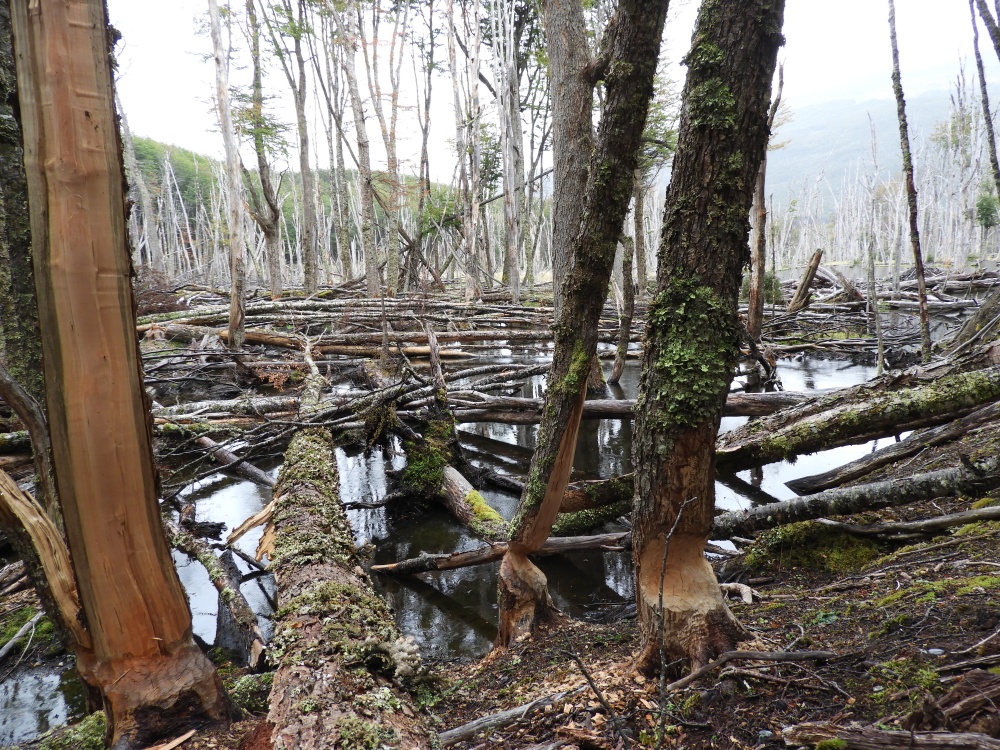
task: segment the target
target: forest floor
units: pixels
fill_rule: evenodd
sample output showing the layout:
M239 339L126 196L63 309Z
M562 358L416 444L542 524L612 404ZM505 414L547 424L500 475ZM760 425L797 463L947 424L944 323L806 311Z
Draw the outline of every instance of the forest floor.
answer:
M805 721L902 731L908 715L925 705L927 695L940 699L973 670L1000 670L1000 561L997 556L1000 522L979 522L915 542L895 543L846 536L813 523L789 525L761 535L744 556L724 562L719 579L749 581L759 595L752 604L730 603L752 638L740 648L762 651L832 651L837 657L823 662L731 662L685 688L665 695L660 680L636 675L628 666L637 642L636 622L606 611L607 623L567 620L545 630L532 639L478 661L452 661L432 664L433 682L418 689L417 702L440 731L560 693L567 693L513 721L452 746L465 749L600 748L658 747L659 726L664 726L664 748L764 748L785 746L785 728ZM270 728L265 719L266 696L250 693L238 695L237 702L258 711L223 732L199 732L179 746L190 750L258 750L268 747ZM853 517L854 522L913 520L1000 502L999 496L935 501ZM951 725L952 730L1000 735L1000 719L991 705ZM921 470L955 463L953 445L948 451L928 450L918 458ZM41 641L25 663L64 658ZM978 433L978 444L962 447L976 453L1000 437L1000 428ZM226 685L235 689L240 672L222 664ZM69 744L33 743L31 747L86 747L78 737ZM600 696L588 687L580 663L596 684ZM982 678L1000 683L1000 677L988 671ZM683 674L668 668L671 680Z

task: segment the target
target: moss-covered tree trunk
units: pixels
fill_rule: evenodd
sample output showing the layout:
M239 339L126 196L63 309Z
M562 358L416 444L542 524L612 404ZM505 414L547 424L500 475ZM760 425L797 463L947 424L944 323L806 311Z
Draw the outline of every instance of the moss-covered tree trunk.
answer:
M692 47L685 60L688 67L678 140L658 256L657 292L649 312L635 435L636 493L633 532L641 642L635 661L639 670L658 666L662 650L672 656L687 656L695 667L733 646L744 634L723 601L713 571L702 555L714 515L714 446L724 403L739 353L738 297L742 271L748 260L749 211L754 183L767 141L767 110L777 51L782 41L783 0L703 0L696 24Z
M27 185L24 171L22 141L17 108L18 99L9 7L5 2L0 9L0 360L20 384L40 403L44 403L44 382L41 363L41 338L39 333L32 261Z
M605 107L589 169L582 220L574 236L567 275L563 287L563 302L554 326L555 347L536 450L531 463L525 489L512 525L509 550L501 565L499 587L500 621L498 644L504 645L529 632L536 621L553 614L544 576L526 557L548 538L569 478L591 364L596 352L599 316L606 298L615 251L630 200L639 147L652 90L667 2L663 0L623 0L619 5L608 43Z
M160 523L146 400L140 374L127 232L121 145L113 105L113 86L104 3L99 0L77 0L64 3L13 4L12 15L34 249L34 265L44 357L45 385L56 478L81 601L93 643L93 651L78 651L79 670L103 692L116 748L144 747L192 725L226 720L228 705L213 666L192 640L190 612Z
M277 505L271 526L264 536L274 538L272 567L275 571L279 607L271 649L279 664L272 687L269 721L275 724L272 737L275 750L314 750L320 748L431 748L435 737L413 707L409 694L399 686L412 679L420 662L411 642L400 638L391 613L383 598L374 592L356 557L353 536L339 498L338 475L329 432L313 428L298 433L289 446L274 492Z

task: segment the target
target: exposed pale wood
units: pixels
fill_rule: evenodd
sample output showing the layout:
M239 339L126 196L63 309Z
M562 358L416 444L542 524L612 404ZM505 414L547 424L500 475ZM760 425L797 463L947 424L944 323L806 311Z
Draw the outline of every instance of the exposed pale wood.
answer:
M79 647L90 648L92 644L91 636L82 624L81 609L69 550L66 546L60 533L52 521L37 502L22 491L6 472L0 471L0 513L14 517L25 530L38 554L52 597L57 607L64 626L74 639Z
M0 664L12 650L13 651L20 639L35 627L44 615L39 611L15 633L0 649Z
M883 466L916 454L925 449L957 439L973 430L990 423L1000 417L1000 402L994 402L966 416L939 426L915 431L902 441L891 443L866 456L824 473L787 481L786 486L799 494L809 494L835 487L863 476Z
M210 438L203 436L195 440L196 444L205 449L220 466L220 470L231 472L262 486L273 487L276 481L263 471L217 443Z
M148 745L192 721L219 722L227 719L227 703L213 666L192 640L190 611L160 521L147 412L136 343L121 150L113 104L113 84L104 3L97 0L71 0L59 3L15 3L12 15L44 361L49 424L57 483L80 597L95 650L77 649L77 665L90 682L99 686L113 718L113 742L121 748Z

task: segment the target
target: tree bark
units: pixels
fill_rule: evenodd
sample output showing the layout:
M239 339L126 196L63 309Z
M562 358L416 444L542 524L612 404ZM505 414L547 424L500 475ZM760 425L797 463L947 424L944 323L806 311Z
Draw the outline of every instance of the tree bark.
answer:
M749 300L747 318L747 328L751 339L757 343L760 339L764 314L764 289L766 262L766 234L767 212L765 197L767 154L766 148L756 178L751 214L752 220L751 243L751 258L749 284ZM767 125L769 142L780 102L783 86L783 66L779 66L778 77L778 88L769 109Z
M552 114L553 187L551 256L552 260L554 315L558 315L562 302L562 285L569 269L572 245L580 225L584 205L589 160L594 144L592 118L594 82L588 78L591 60L581 0L545 0L543 7L545 31L549 57L549 71Z
M904 96L901 81L896 35L894 1L889 0L889 25L893 64L892 83L897 105L897 109L909 221L909 232L914 264L918 285L918 289L922 360L925 364L931 360L931 346L929 320L927 309L927 298L922 254L919 236L917 195L914 179L914 172L910 148Z
M990 105L983 61L979 49L979 41L978 26L976 22L976 12L974 6L974 0L970 0L969 4L973 30L973 47L980 87L981 103L983 114L983 122L985 127L988 153L991 171L998 198L1000 198L1000 161L998 161L992 111Z
M227 702L213 666L192 641L190 611L175 570L160 521L146 403L142 387L136 342L120 143L114 110L107 24L102 1L27 6L19 3L12 10L21 108L45 368L47 402L57 482L81 600L93 642L93 651L78 650L78 668L104 695L116 748L144 747L193 723L220 722L227 718Z
M312 750L335 747L380 747L384 743L416 750L430 750L434 738L405 691L398 686L412 676L415 665L413 646L399 636L390 610L360 568L354 545L354 538L339 498L338 477L329 434L318 429L299 432L289 447L275 490L277 506L271 526L264 536L274 539L273 559L280 609L275 623L274 652L280 660L272 688L268 719L274 726L272 739L275 750Z
M711 532L714 539L725 539L734 536L742 536L781 525L833 515L850 515L857 512L907 504L924 500L985 492L1000 485L1000 459L993 457L973 465L935 471L914 475L903 480L893 479L844 488L837 488L786 501L758 506L750 510L726 513L716 518Z
M636 500L633 524L638 616L642 641L635 658L636 669L651 670L666 656L687 656L695 669L744 638L744 631L725 606L714 573L702 554L714 521L714 448L723 406L739 354L740 329L737 312L741 273L749 258L747 239L753 184L767 144L767 112L777 52L782 42L783 1L741 0L730 2L704 2L698 15L688 65L678 141L667 198L659 251L657 295L649 311L635 434Z
M253 70L250 117L255 154L257 159L258 175L260 182L260 197L248 179L248 188L254 208L251 215L263 233L270 291L272 300L281 299L283 292L282 265L282 242L279 229L280 215L277 186L273 182L270 163L268 162L265 135L266 124L263 109L262 64L260 46L260 27L256 11L255 0L246 0L246 9L249 29L251 58Z
M228 196L228 210L227 219L230 278L230 301L228 335L228 346L233 349L242 349L244 334L244 305L245 271L244 257L242 180L238 147L233 126L229 97L228 68L228 54L223 47L221 23L217 0L208 0L209 12L216 76L216 88L217 106L226 156L226 181Z
M500 618L498 645L505 645L529 633L536 622L554 613L543 574L527 559L527 554L540 546L548 536L568 482L590 369L597 345L597 325L606 296L617 242L627 211L642 133L650 100L667 3L662 0L624 0L619 4L608 46L610 63L607 68L605 107L587 181L583 216L573 239L570 268L563 285L564 297L554 328L555 344L542 421L524 492L511 525L510 548L501 566L499 586Z

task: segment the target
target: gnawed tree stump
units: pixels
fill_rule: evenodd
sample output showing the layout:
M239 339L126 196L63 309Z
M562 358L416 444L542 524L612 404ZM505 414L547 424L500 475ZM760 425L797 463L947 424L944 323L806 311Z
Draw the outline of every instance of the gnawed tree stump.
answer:
M299 432L290 445L275 490L277 507L269 529L274 534L274 567L279 601L272 651L279 664L274 680L268 719L274 726L272 738L275 750L306 750L335 747L389 747L430 749L434 736L416 710L400 681L410 678L419 661L409 642L399 637L391 612L382 598L374 592L356 557L353 536L339 499L338 478L331 437L325 430L312 429Z

